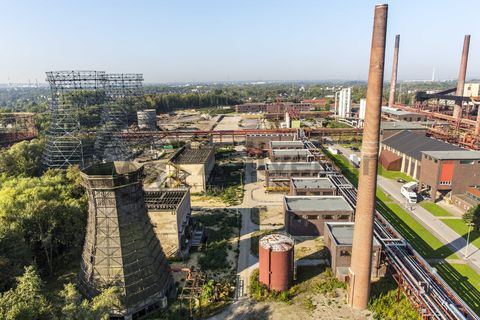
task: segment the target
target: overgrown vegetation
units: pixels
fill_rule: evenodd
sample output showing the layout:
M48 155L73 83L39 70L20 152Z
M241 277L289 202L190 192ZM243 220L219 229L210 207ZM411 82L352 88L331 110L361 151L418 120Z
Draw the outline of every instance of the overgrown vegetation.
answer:
M240 215L232 210L217 210L212 212L208 212L200 215L195 215L195 217L205 228L207 239L207 243L202 256L198 259L202 270L209 271L224 270L231 267L227 258L227 251L232 248L232 244L229 242L231 238L238 234L241 224Z
M404 294L398 291L398 287L391 276L389 275L372 283L371 288L371 294L368 307L374 314L374 319L383 320L409 320L420 319L420 318L417 312L410 303Z

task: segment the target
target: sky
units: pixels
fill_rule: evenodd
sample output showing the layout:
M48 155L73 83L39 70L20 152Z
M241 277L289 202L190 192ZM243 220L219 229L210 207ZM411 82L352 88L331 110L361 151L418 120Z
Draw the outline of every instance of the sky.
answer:
M367 0L318 1L288 0L102 0L0 0L0 83L37 81L44 82L46 70L100 70L113 73L131 72L144 74L146 83L221 81L312 80L367 80L374 7L379 2ZM478 19L480 0L394 0L384 2L389 4L385 74L385 80L390 78L395 34L401 34L398 76L399 80L417 80L430 79L434 67L437 80L457 79L464 34L471 34L470 52L467 79L480 78L480 29Z

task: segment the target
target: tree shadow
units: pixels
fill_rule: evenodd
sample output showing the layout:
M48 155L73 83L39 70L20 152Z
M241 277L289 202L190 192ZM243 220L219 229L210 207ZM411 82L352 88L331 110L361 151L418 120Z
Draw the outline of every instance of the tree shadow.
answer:
M473 285L468 281L468 277L462 275L454 268L450 264L443 262L434 265L441 277L453 288L455 288L460 297L472 308L475 313L480 314L480 296L479 287Z

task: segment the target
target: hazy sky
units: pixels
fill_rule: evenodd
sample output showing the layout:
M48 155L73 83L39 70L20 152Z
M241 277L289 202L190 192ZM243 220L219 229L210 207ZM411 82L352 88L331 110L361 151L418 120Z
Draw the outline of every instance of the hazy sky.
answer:
M327 1L277 0L193 0L189 1L131 0L127 1L113 0L57 0L0 0L0 83L13 82L44 81L46 71L52 70L95 69L110 72L143 72L146 82L171 82L249 80L366 80L367 74L374 5L380 1L358 0ZM480 0L444 0L389 0L389 14L385 78L390 79L394 34L401 34L398 78L403 79L429 79L435 66L437 79L457 78L464 34L472 34L467 78L480 77Z

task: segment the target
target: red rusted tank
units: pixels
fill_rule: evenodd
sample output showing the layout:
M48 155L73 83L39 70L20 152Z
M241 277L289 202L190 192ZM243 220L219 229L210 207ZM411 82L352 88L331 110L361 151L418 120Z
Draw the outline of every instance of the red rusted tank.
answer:
M261 238L259 242L259 270L260 282L266 285L270 290L281 291L287 290L290 286L293 280L294 264L294 241L288 234L282 234L276 233L267 235Z

